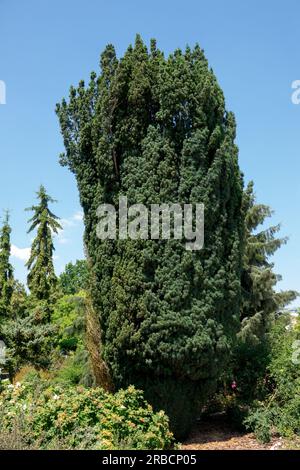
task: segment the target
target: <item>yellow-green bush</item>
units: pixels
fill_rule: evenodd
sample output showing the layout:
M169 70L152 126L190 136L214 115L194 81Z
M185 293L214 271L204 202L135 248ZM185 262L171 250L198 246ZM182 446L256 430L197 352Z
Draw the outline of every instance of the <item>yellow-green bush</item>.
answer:
M0 395L0 431L13 431L18 421L24 441L29 445L45 449L57 448L112 449L124 448L137 449L167 449L172 447L175 442L169 429L167 416L162 411L154 413L150 405L145 402L142 392L137 390L132 386L125 390L121 390L114 394L108 394L101 388L65 387L58 385L51 386L40 378L39 374L33 374L21 383L2 385L2 391Z

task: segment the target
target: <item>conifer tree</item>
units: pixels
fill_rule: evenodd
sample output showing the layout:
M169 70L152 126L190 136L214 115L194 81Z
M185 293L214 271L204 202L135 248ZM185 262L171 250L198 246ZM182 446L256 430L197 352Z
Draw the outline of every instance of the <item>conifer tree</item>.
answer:
M275 316L280 313L287 304L296 298L298 294L294 291L283 291L279 292L275 290L276 284L282 277L274 273L274 265L269 259L283 244L287 243L287 238L276 237L281 225L270 226L259 231L259 227L265 224L266 219L272 215L272 211L269 206L257 203L253 188L253 182L250 182L244 192L243 203L243 208L245 216L245 248L243 261L242 282L241 328L237 336L237 342L233 354L233 375L238 384L239 398L252 401L254 397L259 398L259 394L263 393L264 389L261 385L266 372L266 368L269 361L269 348L270 344L268 336Z
M11 243L10 238L11 232L11 228L9 222L9 216L8 211L4 218L3 224L0 233L0 318L2 318L9 315L10 307L11 300L13 292L13 286L14 282L12 265L10 263Z
M53 233L57 233L61 226L58 221L60 219L49 210L49 203L57 202L49 196L42 185L36 195L40 203L27 209L34 212L33 217L28 221L31 225L27 233L37 230L36 236L32 244L30 256L26 264L29 271L27 279L29 289L32 295L38 300L49 300L57 283L57 279L54 271L53 258L54 247L53 242Z
M218 376L225 366L233 340L239 327L240 299L240 283L243 230L241 206L242 196L242 180L238 164L238 151L235 143L235 120L233 114L226 111L223 94L201 48L177 50L166 59L152 39L150 52L138 35L134 46L129 46L123 58L119 60L112 45L108 45L101 57L101 72L98 77L93 71L88 87L82 80L77 88L71 87L69 99L56 106L66 151L61 157L61 163L68 166L76 177L85 218L85 243L94 284L92 291L94 307L100 318L104 357L117 388L133 383L144 390L147 398L157 408L165 410L171 419L171 426L179 438L188 432L192 418L197 416L197 406L201 406L214 388ZM117 207L119 195L127 195L128 205L179 202L205 204L205 247L198 251L187 251L182 240L100 240L97 236L97 208L102 203L110 203Z
M258 227L264 224L266 219L271 216L273 212L269 206L256 203L255 195L253 189L253 182L250 182L245 190L243 199L245 215L245 248L243 264L242 283L242 299L241 318L242 322L240 336L248 336L248 340L254 343L261 341L268 330L274 314L282 309L290 302L296 298L297 293L293 291L276 292L275 288L277 282L281 280L281 276L274 273L274 264L270 261L270 257L287 241L287 237L281 238L275 236L281 228L279 224L259 231Z

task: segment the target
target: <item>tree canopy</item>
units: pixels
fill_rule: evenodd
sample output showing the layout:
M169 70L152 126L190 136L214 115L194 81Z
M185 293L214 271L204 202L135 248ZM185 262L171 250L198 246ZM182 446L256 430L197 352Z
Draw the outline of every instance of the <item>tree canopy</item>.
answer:
M59 285L62 290L64 294L74 294L78 292L83 289L88 289L89 285L89 275L88 268L86 260L78 260L74 263L70 262L65 267L64 271L60 274L59 279Z

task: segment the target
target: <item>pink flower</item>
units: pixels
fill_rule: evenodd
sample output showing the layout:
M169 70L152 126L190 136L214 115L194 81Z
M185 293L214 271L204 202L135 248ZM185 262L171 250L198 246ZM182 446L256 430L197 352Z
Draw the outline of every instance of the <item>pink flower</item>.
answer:
M237 384L234 380L231 385L232 390L235 390L237 388Z

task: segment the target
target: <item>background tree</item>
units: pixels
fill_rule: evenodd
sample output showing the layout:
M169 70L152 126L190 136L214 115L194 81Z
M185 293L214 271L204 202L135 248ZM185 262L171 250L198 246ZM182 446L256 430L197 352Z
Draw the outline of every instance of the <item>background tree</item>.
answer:
M253 341L259 341L264 335L268 329L270 319L275 312L281 309L290 302L296 298L297 293L293 291L275 292L276 283L281 280L281 276L275 274L273 270L274 264L270 262L270 258L281 246L287 242L287 238L275 237L280 229L280 225L273 226L259 231L258 227L264 224L266 218L270 217L273 213L269 206L256 203L255 196L253 189L253 182L249 182L244 194L245 226L246 227L245 236L246 240L245 245L244 262L242 284L243 301L241 310L242 324L241 335L247 335L248 331Z
M11 316L14 318L27 316L27 307L28 297L25 286L20 282L18 280L14 280L12 297L11 298Z
M59 279L59 286L64 294L67 295L74 294L82 290L88 289L89 285L89 275L88 268L86 260L77 260L74 264L71 262L66 265L64 271L60 274Z
M164 409L170 417L173 429L180 438L189 430L192 418L214 388L218 376L225 366L239 324L240 302L240 277L243 234L241 205L242 197L242 180L238 164L238 151L235 145L235 120L233 114L226 111L223 94L200 46L185 51L177 50L166 59L152 40L150 53L138 35L134 47L129 46L122 60L118 60L112 45L108 45L101 57L101 72L98 78L93 72L89 86L80 81L78 88L71 87L69 101L56 106L66 150L60 162L69 167L76 177L85 218L85 241L94 284L92 290L94 307L100 318L104 357L117 389L132 383L145 390L147 399L157 408ZM127 195L128 205L175 202L205 203L205 248L199 251L187 252L183 240L99 240L96 233L97 220L96 211L100 203L112 203L117 207L119 195Z
M26 265L29 271L27 279L29 290L37 300L48 300L53 292L57 283L57 279L54 271L53 258L54 247L53 242L53 233L57 233L61 227L58 221L58 217L52 213L49 207L49 203L56 202L47 193L42 185L37 193L39 204L26 209L34 212L33 216L29 221L31 224L28 233L36 229L37 233L35 238L32 244L30 257Z
M282 277L274 273L274 265L269 259L288 239L276 236L280 229L280 225L273 226L259 230L259 226L263 226L266 220L273 213L269 206L257 203L253 188L253 182L250 182L244 192L243 204L245 216L245 249L243 261L242 284L241 329L238 335L238 340L234 355L234 376L239 386L239 391L243 398L251 400L255 394L260 393L262 382L265 377L266 370L269 360L270 344L268 338L268 334L273 323L275 315L280 313L286 305L295 299L298 294L294 290L277 292L275 288L277 283Z
M11 232L11 228L9 224L9 216L8 211L5 215L2 227L0 233L0 318L7 317L10 311L11 297L12 299L14 281L13 274L13 268L10 262L11 245L10 238Z
M40 368L47 368L51 363L51 354L53 350L53 339L57 331L56 326L50 323L46 323L37 322L34 314L28 312L25 317L18 316L5 322L2 329L2 333L7 349L5 368L9 373L11 380L20 368L25 365L31 365Z

